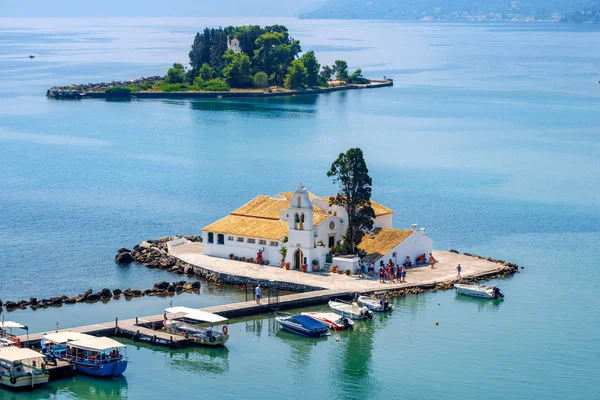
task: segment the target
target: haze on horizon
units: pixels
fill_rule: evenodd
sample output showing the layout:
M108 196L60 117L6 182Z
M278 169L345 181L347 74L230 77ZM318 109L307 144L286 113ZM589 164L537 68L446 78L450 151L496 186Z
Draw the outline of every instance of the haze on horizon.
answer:
M77 0L1 0L0 17L20 17L24 18L43 17L201 17L253 17L296 16L300 13L320 4L323 0L296 0L292 1L280 0L230 0L226 2L220 2L205 0L180 0L175 4L160 0L105 0L101 2L92 2Z

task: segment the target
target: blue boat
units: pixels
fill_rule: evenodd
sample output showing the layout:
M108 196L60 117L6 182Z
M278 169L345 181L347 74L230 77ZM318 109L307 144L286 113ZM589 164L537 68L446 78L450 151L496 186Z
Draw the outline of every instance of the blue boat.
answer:
M125 353L126 346L112 339L104 337L95 337L90 335L80 334L73 332L58 332L60 333L45 334L41 342L42 353L50 357L69 362L75 365L76 372L80 372L85 374L104 377L109 376L119 376L126 370L128 362Z
M281 328L292 333L307 337L312 337L316 338L329 335L328 329L319 321L308 316L302 315L276 314L277 315L275 319L279 322Z

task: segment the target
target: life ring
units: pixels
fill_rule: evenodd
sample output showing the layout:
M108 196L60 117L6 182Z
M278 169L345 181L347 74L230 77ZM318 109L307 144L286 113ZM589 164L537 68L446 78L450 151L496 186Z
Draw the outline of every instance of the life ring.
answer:
M222 328L222 333L225 335L229 334L228 333L228 328L225 324Z
M213 343L216 341L216 337L214 336L210 336L209 339L210 342Z
M10 379L11 384L16 384L17 381L15 377L11 376Z

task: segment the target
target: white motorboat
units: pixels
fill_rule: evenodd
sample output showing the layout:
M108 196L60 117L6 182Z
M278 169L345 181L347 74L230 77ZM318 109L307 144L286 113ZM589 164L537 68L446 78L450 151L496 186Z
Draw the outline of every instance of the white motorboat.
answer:
M304 315L293 315L286 313L276 313L275 321L279 322L281 328L295 334L307 337L317 338L329 335L327 328L319 321L311 317Z
M379 312L392 311L393 307L389 302L381 297L363 296L358 296L358 302L361 306L365 306L371 311Z
M348 317L342 316L333 312L304 312L300 314L315 319L330 329L337 330L353 329L354 321Z
M454 286L457 290L458 293L469 296L474 297L490 299L499 298L503 298L504 296L499 289L494 285L489 286L483 285L454 284Z
M49 372L44 368L44 359L43 355L30 349L20 348L13 346L0 348L0 384L10 388L32 388L38 385L47 383L49 379Z
M28 331L28 327L18 323L11 321L0 321L0 348L4 347L13 346L20 347L20 339L13 333L13 329L20 329Z
M366 307L362 307L356 302L351 303L336 299L337 300L330 300L328 304L331 309L336 313L342 316L351 318L356 320L367 319L371 319L373 315L371 311Z
M223 325L220 332L212 327L214 323L228 323L228 319L218 315L186 307L170 307L165 310L163 325L166 330L175 334L186 337L195 344L206 346L224 346L229 338L227 324ZM167 313L176 315L174 319L167 319ZM201 326L202 323L209 323L209 327Z

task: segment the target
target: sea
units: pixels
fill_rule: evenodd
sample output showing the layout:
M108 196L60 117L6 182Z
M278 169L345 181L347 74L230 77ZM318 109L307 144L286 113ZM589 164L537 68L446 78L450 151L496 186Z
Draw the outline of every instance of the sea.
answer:
M0 20L0 298L5 301L79 294L88 289L149 288L157 281L179 279L163 271L113 263L117 248L168 235L200 235L201 228L258 195L292 190L300 183L321 196L336 193L336 186L326 174L338 154L356 146L363 150L373 182L373 199L395 210L394 227L424 226L438 250L452 249L514 262L522 266L517 275L496 282L506 296L503 302L464 298L449 290L394 299L395 311L358 324L355 330L319 340L302 338L280 331L272 314L232 321L227 348L170 350L127 341L130 364L122 378L96 379L83 376L54 381L35 392L13 393L0 388L0 399L144 399L168 396L172 398L441 399L600 399L600 284L600 142L599 27L594 25L305 20L286 18L250 19L4 19ZM193 36L204 27L281 24L325 65L341 58L370 78L393 77L394 87L317 95L258 99L170 99L115 101L96 100L58 101L44 97L50 86L126 79L164 74L172 62L186 63ZM245 300L245 289L202 283L201 293L161 298L144 298L1 313L0 318L22 322L36 332L159 313L169 304L201 307Z

